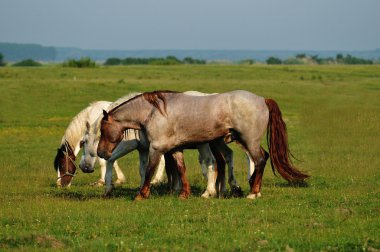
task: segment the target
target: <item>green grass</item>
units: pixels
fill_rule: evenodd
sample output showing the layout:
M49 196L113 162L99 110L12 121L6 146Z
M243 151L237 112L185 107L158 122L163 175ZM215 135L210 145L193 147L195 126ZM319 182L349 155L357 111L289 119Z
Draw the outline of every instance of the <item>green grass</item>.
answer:
M23 250L102 250L112 251L135 250L193 250L252 251L256 250L335 251L358 251L380 249L380 157L380 66L218 66L206 65L202 66L151 66L101 67L90 69L77 69L48 66L37 68L0 68L0 250L14 249ZM78 173L70 190L55 189L55 173L53 167L53 159L65 129L75 114L94 100L114 100L132 91L146 91L155 89L196 90L207 92L221 92L238 89L244 89L278 101L288 127L290 149L299 160L294 163L312 176L307 187L290 187L282 178L274 177L268 164L266 169L262 191L263 197L254 201L233 198L205 200L199 197L206 184L201 175L196 151L184 151L193 195L187 201L179 201L175 195L167 195L163 186L153 187L151 199L141 202L132 202L139 184L137 152L120 159L120 164L127 177L128 183L116 189L111 199L102 199L103 189L88 186L100 176L98 171L92 174ZM232 143L235 155L235 169L238 180L247 195L246 162L243 152Z

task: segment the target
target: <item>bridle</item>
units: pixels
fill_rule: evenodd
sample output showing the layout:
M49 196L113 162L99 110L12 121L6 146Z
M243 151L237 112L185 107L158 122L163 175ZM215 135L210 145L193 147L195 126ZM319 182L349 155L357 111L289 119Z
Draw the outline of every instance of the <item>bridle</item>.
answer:
M75 175L75 171L74 173L70 173L68 170L68 165L69 161L73 164L76 170L77 170L77 167L75 161L69 156L68 152L69 148L71 149L68 145L67 141L65 141L64 146L65 146L65 150L62 150L63 154L66 156L66 169L65 173L61 176L57 177L57 181L61 179L66 176L69 176L74 177Z

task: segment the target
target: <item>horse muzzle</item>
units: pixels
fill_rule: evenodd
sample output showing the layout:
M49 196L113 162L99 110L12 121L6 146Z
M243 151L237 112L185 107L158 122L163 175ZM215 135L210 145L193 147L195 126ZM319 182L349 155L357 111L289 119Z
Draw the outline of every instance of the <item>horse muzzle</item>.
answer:
M82 172L87 173L92 173L94 172L94 168L88 165L84 165L80 164L79 166L82 171Z

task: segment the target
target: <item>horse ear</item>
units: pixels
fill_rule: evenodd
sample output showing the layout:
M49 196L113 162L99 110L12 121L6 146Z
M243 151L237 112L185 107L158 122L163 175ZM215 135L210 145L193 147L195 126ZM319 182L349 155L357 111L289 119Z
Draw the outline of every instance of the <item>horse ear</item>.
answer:
M103 112L103 120L108 121L108 114L104 109Z

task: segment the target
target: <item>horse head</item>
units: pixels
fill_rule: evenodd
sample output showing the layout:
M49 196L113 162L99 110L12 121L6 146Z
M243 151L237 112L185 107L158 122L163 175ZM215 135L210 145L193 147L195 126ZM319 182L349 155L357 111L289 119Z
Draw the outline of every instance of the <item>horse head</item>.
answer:
M103 117L101 122L101 126L100 130L101 134L98 146L97 151L98 156L107 160L111 157L113 151L116 147L121 141L123 139L124 131L123 125L118 121L114 119L113 119L112 115L110 115L105 111L103 109Z
M74 152L70 146L66 141L65 143L61 145L61 147L57 149L57 154L54 161L54 165L55 169L57 172L57 179L56 183L58 187L69 187L74 176L76 171L75 159L75 155Z
M94 169L97 158L97 154L96 153L97 149L98 141L96 137L96 134L93 133L93 130L90 125L89 122L86 122L86 128L84 136L81 142L80 141L80 146L83 150L82 156L81 159L79 166L81 170L85 173L90 173L94 172Z

